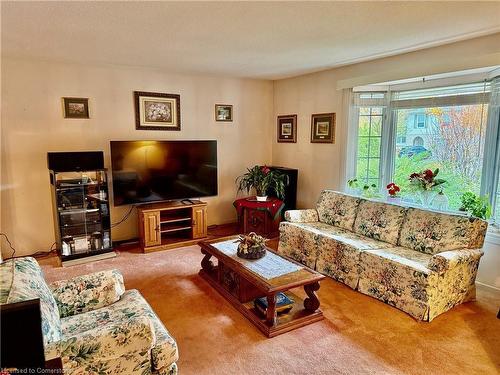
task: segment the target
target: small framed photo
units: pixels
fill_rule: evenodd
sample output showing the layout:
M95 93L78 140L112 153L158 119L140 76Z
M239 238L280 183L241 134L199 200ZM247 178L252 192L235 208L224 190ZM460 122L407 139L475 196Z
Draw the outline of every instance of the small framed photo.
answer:
M228 122L232 122L233 120L233 105L216 104L215 107L215 120L217 121Z
M336 117L335 113L325 113L321 114L313 114L311 118L311 143L335 143L335 123Z
M135 106L136 126L137 130L167 130L181 131L180 105L180 95L160 93L144 92L134 91Z
M277 142L286 143L296 143L297 139L297 115L285 115L277 117Z
M63 97L63 106L64 118L77 119L89 119L89 109L88 98L83 98Z

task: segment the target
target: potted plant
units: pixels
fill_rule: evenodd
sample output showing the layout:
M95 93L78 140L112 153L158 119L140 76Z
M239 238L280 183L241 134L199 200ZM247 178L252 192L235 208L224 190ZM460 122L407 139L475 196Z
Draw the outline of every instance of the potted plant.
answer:
M387 191L388 193L389 201L395 203L399 203L401 202L401 198L399 192L401 191L400 187L393 182L392 182L386 186Z
M353 193L357 195L361 195L361 189L357 178L353 178L355 179L349 179L347 182L348 186L352 192Z
M460 211L467 212L473 216L486 220L491 217L492 208L489 202L487 197L484 196L482 197L472 192L465 192L461 197L461 201L462 205Z
M436 178L439 172L439 168L434 171L428 169L421 172L412 173L409 177L410 184L419 195L422 206L428 207L432 201L435 195L435 187L444 184L447 180Z
M247 169L247 172L237 178L236 183L238 187L238 191L245 191L249 193L253 188L256 192L257 201L267 201L267 192L270 188L275 191L278 198L282 199L284 198L285 182L286 176L276 171L272 171L268 166L256 166Z

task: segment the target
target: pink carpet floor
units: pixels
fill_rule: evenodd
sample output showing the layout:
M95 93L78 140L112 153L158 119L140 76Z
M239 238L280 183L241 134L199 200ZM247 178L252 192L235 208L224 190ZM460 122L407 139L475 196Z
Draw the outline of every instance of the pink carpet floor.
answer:
M55 256L41 261L47 280L52 281L115 267L123 273L127 289L138 289L148 301L177 341L180 354L179 366L180 374L401 374L500 374L500 321L496 316L500 303L500 293L483 287L478 289L478 301L457 307L428 323L419 322L402 312L329 279L322 282L319 294L325 316L323 321L309 325L271 339L265 337L197 274L202 257L198 245L173 250L147 254L136 251L119 252L116 258L61 269Z

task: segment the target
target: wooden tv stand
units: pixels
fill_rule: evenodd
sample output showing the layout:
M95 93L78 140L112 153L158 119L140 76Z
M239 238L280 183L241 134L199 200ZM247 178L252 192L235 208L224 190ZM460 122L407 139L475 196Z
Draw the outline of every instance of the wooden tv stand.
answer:
M173 202L155 203L138 206L138 216L140 244L144 253L169 249L196 244L201 239L207 237L207 203L200 201L191 201L191 203Z

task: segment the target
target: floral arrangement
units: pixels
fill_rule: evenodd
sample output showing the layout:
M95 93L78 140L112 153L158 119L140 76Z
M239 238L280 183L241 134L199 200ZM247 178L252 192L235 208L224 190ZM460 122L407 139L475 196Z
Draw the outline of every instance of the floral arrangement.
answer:
M245 191L249 192L254 187L258 196L266 196L266 192L271 188L275 191L278 198L284 198L285 183L286 175L280 173L276 171L272 171L269 167L257 165L251 168L248 168L246 173L240 176L235 180L238 187L238 191Z
M392 182L386 186L389 196L395 198L396 196L397 198L399 194L398 194L401 190L399 186Z
M264 256L266 252L266 248L265 244L267 239L253 232L252 232L247 235L239 235L237 240L234 242L238 243L237 255L240 257L250 259L256 259L260 258Z
M409 177L410 183L416 190L425 191L431 191L437 186L444 184L447 180L436 178L439 172L439 168L434 171L428 169L421 172L416 173L412 173Z

